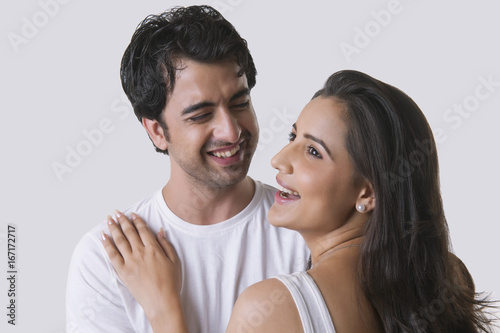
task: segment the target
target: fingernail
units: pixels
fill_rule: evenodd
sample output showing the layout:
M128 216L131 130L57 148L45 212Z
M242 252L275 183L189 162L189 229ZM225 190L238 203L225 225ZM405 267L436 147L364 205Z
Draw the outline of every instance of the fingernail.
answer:
M114 222L114 221L111 216L108 215L107 217L107 221L108 225L112 225Z
M117 218L118 218L122 217L122 213L120 211L116 210L115 209L114 213L116 217Z
M167 238L165 236L165 233L163 227L161 227L160 230L160 234L163 238Z
M101 237L104 242L107 238L107 235L102 231L101 232Z
M132 212L131 215L130 214L132 220L134 220L138 217L137 216L136 214Z

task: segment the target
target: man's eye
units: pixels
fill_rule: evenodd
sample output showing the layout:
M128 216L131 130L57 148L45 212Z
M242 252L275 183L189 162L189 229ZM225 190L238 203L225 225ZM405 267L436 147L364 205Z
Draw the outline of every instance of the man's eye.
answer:
M321 154L313 147L312 146L308 146L306 150L308 154L316 158L322 158Z
M249 101L245 101L245 102L239 104L233 105L233 108L244 109L248 107L250 103Z
M205 113L207 114L203 114L189 118L188 120L194 122L198 122L203 120L209 116L211 114L209 113Z
M290 142L295 140L296 136L296 134L292 132L291 131L288 135L288 139Z

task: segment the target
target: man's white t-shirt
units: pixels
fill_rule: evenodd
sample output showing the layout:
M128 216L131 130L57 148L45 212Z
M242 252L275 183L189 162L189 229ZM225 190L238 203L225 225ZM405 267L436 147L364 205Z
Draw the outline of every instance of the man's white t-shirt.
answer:
M225 332L234 303L241 292L253 283L275 276L305 270L309 254L304 241L297 232L271 226L267 220L267 213L274 200L275 188L255 181L256 189L253 199L247 207L234 217L214 225L195 225L182 220L171 212L164 201L161 190L125 211L127 215L133 211L144 219L153 232L158 232L162 226L168 239L174 246L182 264L182 286L181 295L186 318L190 332ZM66 301L67 333L82 332L152 332L151 327L142 309L118 278L101 243L101 231L109 232L104 221L84 236L74 251L69 271ZM258 323L255 318L249 324L249 328Z

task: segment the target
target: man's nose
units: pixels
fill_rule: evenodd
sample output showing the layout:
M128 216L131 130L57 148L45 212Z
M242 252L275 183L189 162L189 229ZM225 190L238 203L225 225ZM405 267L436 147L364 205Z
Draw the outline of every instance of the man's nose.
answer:
M217 112L215 123L215 127L213 133L214 137L218 140L223 141L230 143L234 143L240 138L241 132L241 128L236 117L227 109L222 109Z

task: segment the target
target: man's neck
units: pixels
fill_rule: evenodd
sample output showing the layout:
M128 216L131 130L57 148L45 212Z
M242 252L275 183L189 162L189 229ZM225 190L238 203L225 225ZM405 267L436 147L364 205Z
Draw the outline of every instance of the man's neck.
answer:
M237 184L224 188L214 188L192 184L187 185L186 183L179 184L171 179L164 187L162 191L163 197L167 205L172 212L180 218L189 223L200 225L210 225L222 222L236 215L244 209L251 201L255 192L255 182L248 176Z

